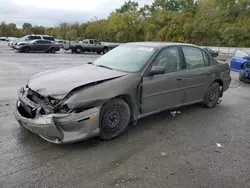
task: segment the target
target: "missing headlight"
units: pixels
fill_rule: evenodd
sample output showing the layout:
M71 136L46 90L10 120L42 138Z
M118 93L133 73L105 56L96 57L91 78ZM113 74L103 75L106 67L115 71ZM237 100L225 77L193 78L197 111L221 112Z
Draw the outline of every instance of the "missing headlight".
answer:
M60 114L70 113L72 111L68 106L67 104L59 104L61 105L57 105L54 109L54 113L62 113Z

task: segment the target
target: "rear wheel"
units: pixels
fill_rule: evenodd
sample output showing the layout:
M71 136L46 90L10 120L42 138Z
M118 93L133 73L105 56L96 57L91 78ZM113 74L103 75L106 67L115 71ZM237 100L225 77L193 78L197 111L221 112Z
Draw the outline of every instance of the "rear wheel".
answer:
M56 49L55 48L51 48L50 51L51 53L55 53L56 51Z
M28 53L30 52L30 49L28 47L24 47L23 50L23 52Z
M101 139L106 140L110 140L115 138L122 134L126 128L127 128L130 121L130 110L128 104L123 100L118 98L110 100L107 104L106 104L102 107L100 119L100 135Z
M76 47L76 51L75 49L76 53L80 54L81 52L82 54L82 48L80 47Z
M108 52L108 48L106 46L103 50L103 54L106 54Z
M219 100L220 96L220 87L219 83L215 82L209 86L207 91L205 95L202 103L204 107L209 108L215 107Z

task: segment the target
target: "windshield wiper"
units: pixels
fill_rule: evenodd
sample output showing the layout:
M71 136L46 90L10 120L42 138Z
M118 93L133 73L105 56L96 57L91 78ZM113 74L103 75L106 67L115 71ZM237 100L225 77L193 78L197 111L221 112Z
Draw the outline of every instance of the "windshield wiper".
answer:
M108 69L113 70L113 69L104 65L96 65L96 66Z

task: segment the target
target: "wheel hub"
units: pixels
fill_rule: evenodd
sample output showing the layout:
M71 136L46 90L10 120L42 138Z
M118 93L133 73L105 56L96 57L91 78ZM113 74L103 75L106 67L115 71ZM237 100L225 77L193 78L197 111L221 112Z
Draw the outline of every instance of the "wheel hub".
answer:
M119 124L120 126L122 116L121 115L120 111L116 109L113 109L107 113L104 117L104 127L106 131L112 133L117 131L118 128L119 130Z
M209 95L210 102L211 101L212 101L216 99L216 91L212 90Z

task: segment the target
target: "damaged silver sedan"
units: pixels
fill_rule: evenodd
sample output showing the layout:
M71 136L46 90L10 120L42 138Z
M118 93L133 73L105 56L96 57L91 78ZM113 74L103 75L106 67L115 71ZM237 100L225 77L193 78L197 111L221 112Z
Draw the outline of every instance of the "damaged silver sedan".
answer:
M123 133L130 123L136 124L137 120L146 116L165 110L179 107L196 103L200 103L204 106L210 108L215 106L224 93L229 87L231 80L229 67L227 63L217 61L204 50L194 45L175 43L152 43L142 42L140 43L129 43L120 46L99 58L95 62L68 68L63 68L49 71L38 74L29 79L26 85L18 91L18 98L15 112L15 116L20 125L50 142L58 144L76 142L99 135L103 140L109 140L117 137Z

